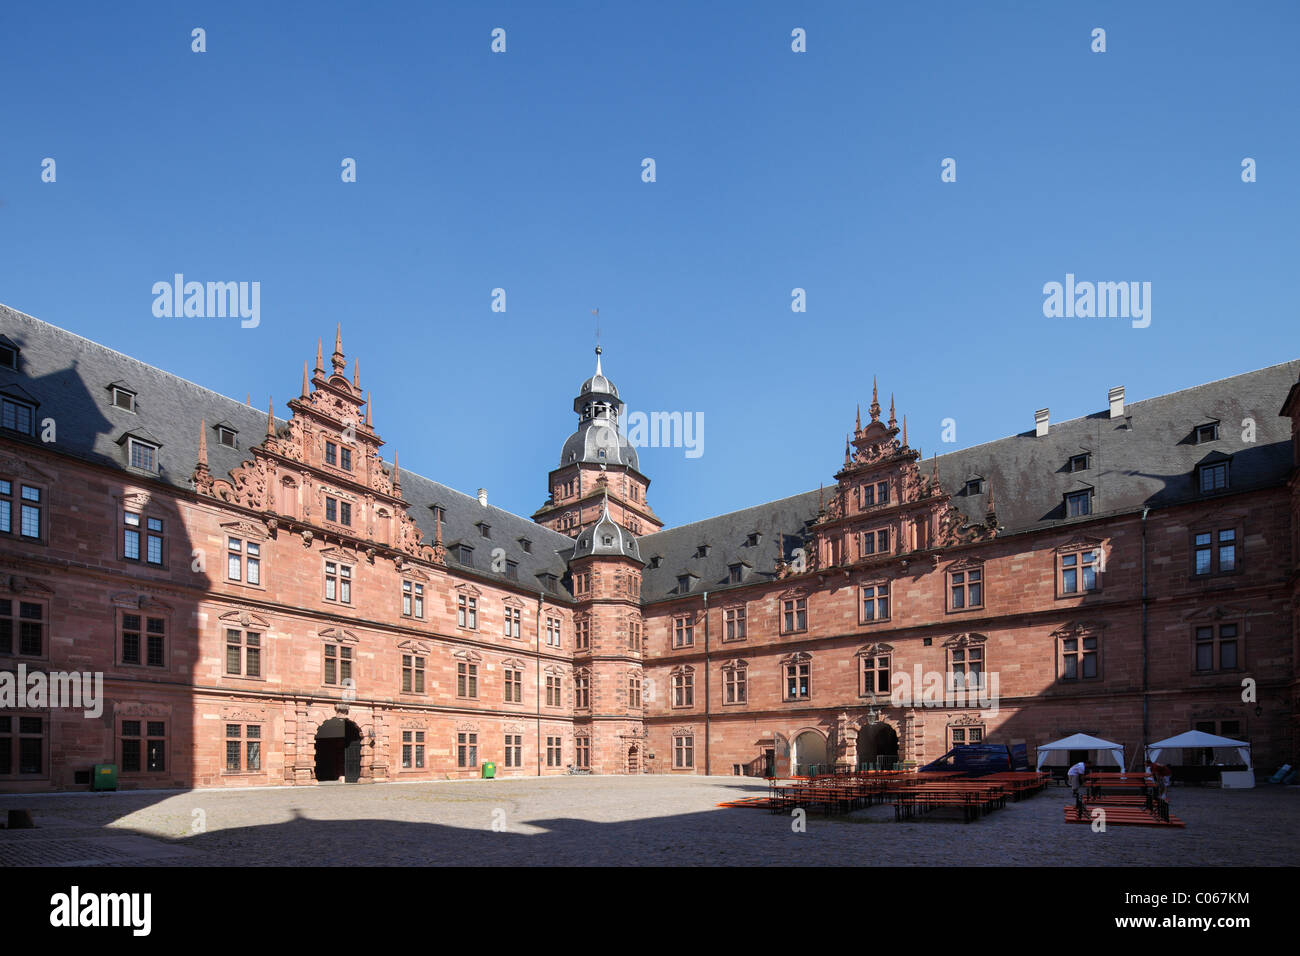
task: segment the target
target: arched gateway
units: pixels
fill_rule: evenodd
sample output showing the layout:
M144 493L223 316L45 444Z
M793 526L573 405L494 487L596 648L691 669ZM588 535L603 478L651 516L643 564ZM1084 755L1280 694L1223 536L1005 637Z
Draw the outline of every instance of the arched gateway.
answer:
M361 772L361 730L354 722L341 717L336 717L322 723L317 731L315 739L315 777L318 782L333 782L342 778L351 783L358 782Z

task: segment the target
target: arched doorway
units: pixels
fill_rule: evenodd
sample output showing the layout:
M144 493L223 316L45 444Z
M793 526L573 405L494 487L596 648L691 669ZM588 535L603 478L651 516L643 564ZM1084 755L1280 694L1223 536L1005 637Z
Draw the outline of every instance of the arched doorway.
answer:
M897 731L888 723L882 722L865 726L859 731L857 744L858 762L860 768L890 770L897 764L899 751Z
M792 750L792 761L795 775L806 776L829 772L829 763L826 737L814 730L805 730L794 738Z
M315 741L315 776L318 781L331 782L343 778L350 783L358 782L361 770L361 730L354 722L341 717L336 717L322 723L317 731Z
M639 761L639 750L638 745L632 744L629 748L627 758L628 774L636 774L640 772Z

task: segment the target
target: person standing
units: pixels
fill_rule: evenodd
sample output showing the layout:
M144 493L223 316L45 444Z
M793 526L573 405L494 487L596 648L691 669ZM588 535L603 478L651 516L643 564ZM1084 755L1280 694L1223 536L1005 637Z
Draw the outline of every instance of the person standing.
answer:
M1079 793L1079 789L1083 779L1086 775L1087 769L1086 761L1082 760L1069 768L1068 773L1068 781L1072 791L1077 798Z

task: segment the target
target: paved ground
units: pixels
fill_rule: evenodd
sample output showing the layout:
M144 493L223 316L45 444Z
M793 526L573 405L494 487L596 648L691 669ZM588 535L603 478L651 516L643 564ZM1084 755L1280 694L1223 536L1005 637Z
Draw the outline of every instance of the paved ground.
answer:
M0 831L0 866L11 865L423 865L427 864L762 865L1224 865L1293 866L1300 857L1300 788L1261 788L1247 792L1175 787L1170 806L1187 824L1186 830L1111 826L1105 834L1062 822L1067 790L1053 788L971 824L940 821L899 824L876 820L880 807L854 818L809 816L805 833L792 832L791 818L756 810L716 808L718 801L767 792L761 781L725 777L611 776L246 790L26 796L0 795L0 810L22 806L33 810L38 830Z

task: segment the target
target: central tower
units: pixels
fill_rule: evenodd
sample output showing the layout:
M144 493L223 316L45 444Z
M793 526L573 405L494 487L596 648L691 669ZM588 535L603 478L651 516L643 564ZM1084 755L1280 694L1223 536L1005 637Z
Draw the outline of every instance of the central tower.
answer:
M622 433L619 417L625 406L614 383L603 374L601 366L601 348L596 346L596 373L582 384L572 407L579 417L578 428L564 443L559 467L549 473L549 496L546 502L532 517L536 522L574 537L607 514L612 521L638 536L658 532L663 525L645 500L650 481L640 472L637 452Z

